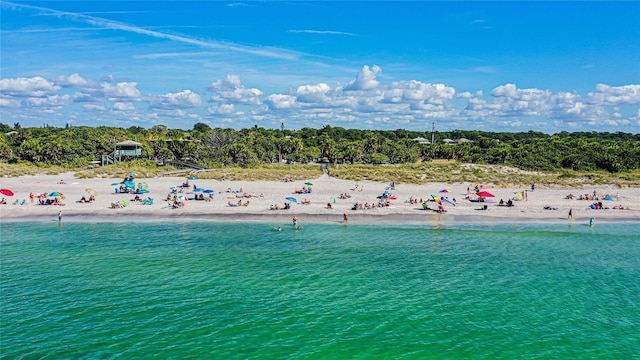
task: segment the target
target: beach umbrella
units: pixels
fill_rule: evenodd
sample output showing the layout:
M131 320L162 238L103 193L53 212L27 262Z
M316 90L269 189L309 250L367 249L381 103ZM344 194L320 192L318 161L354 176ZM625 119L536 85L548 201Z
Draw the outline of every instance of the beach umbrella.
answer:
M123 183L125 186L130 188L135 189L136 186L135 185L132 181L124 181Z
M216 191L211 189L207 189L202 192L204 193L208 193L206 194L213 193Z
M14 192L9 189L0 189L0 193L3 195L8 196L13 196L14 194Z
M292 197L286 197L286 201L287 200L291 202L296 203L298 202L296 198Z
M138 175L134 172L131 172L129 175L129 177L133 178L137 176Z
M451 191L447 189L443 189L443 190L438 191L441 193L448 193Z
M114 182L116 183L112 183L111 186L117 186L121 184L121 182Z
M89 188L84 190L86 191L86 192L93 196L97 196L97 192L94 190Z
M59 197L63 196L63 194L59 192L53 191L55 192L48 193L47 196L50 197Z
M481 197L495 197L495 196L487 191L481 191L475 194L478 196Z
M313 183L309 182L305 182L305 185L312 186L313 186Z
M192 191L197 192L204 192L205 189L198 187L197 187Z

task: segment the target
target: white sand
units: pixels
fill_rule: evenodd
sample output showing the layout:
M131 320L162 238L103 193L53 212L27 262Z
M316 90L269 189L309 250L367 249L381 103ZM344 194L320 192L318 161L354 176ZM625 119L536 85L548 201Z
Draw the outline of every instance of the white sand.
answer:
M8 203L0 206L1 221L46 220L57 219L58 212L62 211L64 221L130 221L190 219L237 221L290 222L295 214L301 222L342 222L343 213L349 213L349 224L398 223L501 222L587 222L592 216L599 222L640 221L640 188L617 189L613 186L602 185L585 188L538 188L534 191L528 191L528 201L514 201L515 207L496 206L500 199L507 200L523 189L495 189L487 184L486 189L495 195L495 203L487 203L488 211L477 210L484 204L464 200L468 183L447 184L431 183L425 185L397 184L390 207L359 210L352 210L353 203L376 203L389 184L364 181L359 183L363 187L363 191L353 191L355 182L323 176L315 179L297 180L293 182L190 180L200 188L215 190L215 197L211 202L188 200L184 208L171 208L165 200L172 186L181 185L185 177L141 178L135 182L147 182L150 192L140 197L153 197L155 203L147 205L131 201L133 194L115 194L112 184L123 179L76 179L70 173L59 175L42 175L0 179L0 187L12 190L16 195L6 198ZM430 210L422 210L422 205L409 203L409 197L429 199L443 189L450 189L449 198L457 198L457 207L444 202L447 213L440 214ZM619 194L619 201L600 201L611 209L595 210L588 208L593 201L564 199L566 195L592 194L594 190L602 198L606 193L615 198ZM29 193L47 193L57 191L64 194L64 206L44 206L30 203ZM227 192L228 188L259 196L241 199L251 203L245 207L229 207L228 202L236 202L240 199ZM311 201L311 205L293 204L289 210L269 210L272 204L283 206L286 197L292 196L300 201L307 199ZM90 196L84 189L94 189L98 194L94 203L79 203L80 198ZM313 182L311 194L293 194L294 189L303 187L306 181ZM129 205L124 208L112 209L111 203L127 199ZM15 200L26 200L27 205L12 205ZM351 195L350 199L339 199L343 192ZM569 209L573 209L573 220L567 220ZM612 209L620 205L631 210ZM433 202L429 202L430 209L438 206ZM546 205L558 210L545 210ZM57 184L62 178L67 184ZM327 203L331 203L333 209L327 209ZM194 196L184 191L189 198Z

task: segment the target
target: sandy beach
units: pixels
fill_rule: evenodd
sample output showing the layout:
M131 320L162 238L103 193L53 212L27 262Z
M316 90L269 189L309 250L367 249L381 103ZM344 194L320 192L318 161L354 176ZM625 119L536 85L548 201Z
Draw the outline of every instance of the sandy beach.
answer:
M297 216L300 222L342 222L344 213L348 214L348 224L370 224L383 223L420 224L494 222L508 223L527 222L569 222L584 223L593 218L598 222L640 222L640 188L618 188L608 185L574 188L551 188L538 186L533 192L529 187L513 189L493 188L488 183L482 188L496 197L486 199L491 202L475 202L465 199L469 187L471 194L470 199L476 199L473 188L478 184L460 183L451 184L431 183L423 185L407 184L395 184L395 188L390 188L391 183L359 182L338 179L324 175L315 179L296 179L292 182L278 181L243 181L189 180L189 188L180 188L186 177L136 178L134 183L145 182L150 192L138 195L141 199L152 198L154 203L145 205L140 201L133 201L135 194L114 192L123 179L95 178L77 180L72 172L67 174L28 176L0 179L0 188L12 190L13 196L0 196L8 202L0 206L1 221L42 221L57 220L61 210L63 221L174 221L179 219L190 220L287 222ZM64 205L39 205L37 196L31 203L30 195L58 192ZM421 201L432 200L432 195L456 199L456 206L445 201L441 204L447 212L437 213L439 206L435 201L427 201L429 209L424 211ZM202 195L210 200L194 200L193 184L200 189L213 190ZM501 199L506 202L526 190L525 199L516 199L511 207L497 205ZM390 196L389 206L378 207L379 198L386 190ZM94 202L80 202L81 198L89 199L88 188L96 193ZM580 195L593 195L594 191L599 200L578 200ZM184 206L172 207L174 195L188 200L178 199ZM593 209L589 206L600 201L605 209ZM310 187L312 192L299 194L294 191ZM120 208L112 208L113 203L128 204ZM355 203L362 204L362 209L352 210ZM291 203L290 209L282 209L287 201ZM237 207L238 201L249 205ZM288 201L287 197L293 197L297 202ZM565 199L570 194L574 195L574 199ZM571 209L573 219L567 219ZM603 200L607 195L614 200ZM481 210L485 204L488 210Z

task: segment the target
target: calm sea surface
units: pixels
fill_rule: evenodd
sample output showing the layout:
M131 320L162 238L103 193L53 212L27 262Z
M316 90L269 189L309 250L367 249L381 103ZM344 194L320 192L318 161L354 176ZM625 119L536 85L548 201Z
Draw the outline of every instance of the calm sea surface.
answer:
M0 223L1 359L111 358L115 359L170 358L247 359L541 359L638 359L640 348L640 224L555 225L451 225L438 228L423 226L307 224L298 232L288 224L183 222L161 223L16 223ZM273 229L282 224L282 233Z

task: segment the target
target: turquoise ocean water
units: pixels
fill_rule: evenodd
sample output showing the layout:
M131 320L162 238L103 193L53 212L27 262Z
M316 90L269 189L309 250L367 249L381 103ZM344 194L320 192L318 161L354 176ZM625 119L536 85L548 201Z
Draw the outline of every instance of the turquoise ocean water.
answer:
M287 223L281 233L272 229L279 224L187 222L155 223L130 223L18 222L0 224L1 358L6 359L139 359L143 358L292 359L638 359L640 347L640 223L598 224L593 228L580 224L471 225L423 226L307 224L298 232Z

